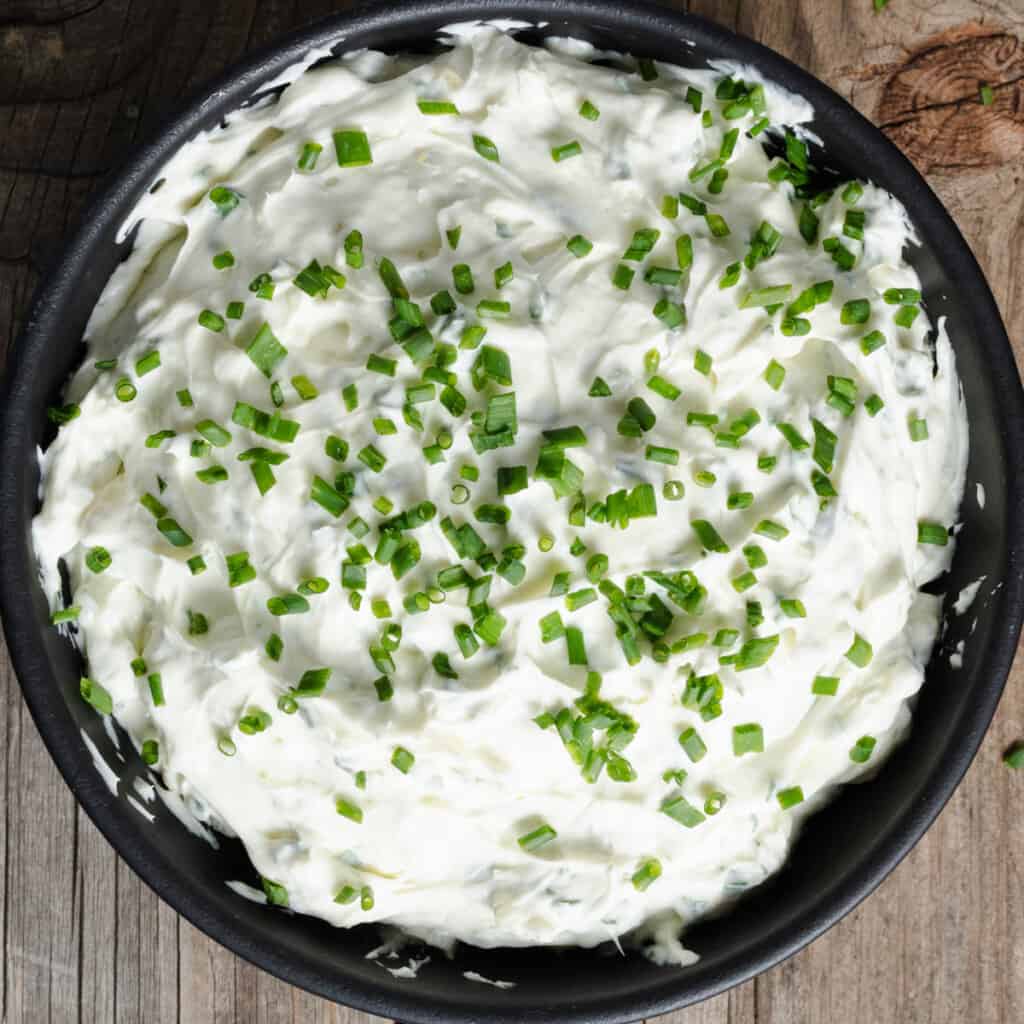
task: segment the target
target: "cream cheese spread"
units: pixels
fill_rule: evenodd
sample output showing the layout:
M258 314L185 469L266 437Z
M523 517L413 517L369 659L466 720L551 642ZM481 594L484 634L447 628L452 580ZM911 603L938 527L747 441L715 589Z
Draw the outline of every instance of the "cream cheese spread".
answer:
M920 281L903 256L915 234L900 203L870 183L814 191L801 138L779 128L809 122L809 105L755 78L657 65L592 66L578 48L533 49L492 28L452 33L450 49L429 60L362 53L316 67L183 147L136 210L134 250L113 276L85 333L91 355L69 384L58 436L43 456L42 506L32 535L55 618L72 622L89 664L82 696L118 719L163 780L205 824L243 840L271 901L343 926L384 921L439 945L592 945L645 928L658 959L686 959L678 930L780 868L802 819L842 784L874 768L905 728L939 624L939 601L918 589L949 566L967 455L967 424L949 342L919 307Z

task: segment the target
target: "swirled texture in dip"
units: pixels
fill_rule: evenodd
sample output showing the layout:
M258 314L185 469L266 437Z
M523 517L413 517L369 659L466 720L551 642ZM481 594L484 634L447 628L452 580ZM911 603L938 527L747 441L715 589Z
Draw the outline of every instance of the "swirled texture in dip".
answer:
M322 66L183 148L139 207L136 249L105 290L87 332L92 355L70 384L70 419L44 457L43 505L33 533L49 597L60 608L59 560L64 560L90 671L83 695L119 720L165 780L206 821L242 838L272 900L343 926L385 920L436 943L592 945L644 926L660 936L654 956L683 958L677 928L777 870L803 817L841 783L872 769L906 725L905 702L919 689L939 619L938 601L918 589L948 565L966 458L966 424L949 344L918 306L919 281L902 253L913 236L901 204L871 184L808 197L805 145L790 136L783 160L765 156L766 123L807 121L807 104L766 85L665 66L609 69L482 29L428 62L364 54Z

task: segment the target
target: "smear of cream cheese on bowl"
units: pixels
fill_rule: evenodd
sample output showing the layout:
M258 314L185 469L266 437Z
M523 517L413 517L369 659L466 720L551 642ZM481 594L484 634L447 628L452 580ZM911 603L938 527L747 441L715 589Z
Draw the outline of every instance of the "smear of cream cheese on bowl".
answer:
M34 543L52 608L62 608L59 565L65 564L90 678L82 694L123 726L189 818L242 840L264 881L264 898L343 927L381 921L437 946L583 945L640 936L657 963L693 963L679 932L781 867L802 820L844 783L872 773L904 731L939 626L940 602L919 589L949 567L966 463L968 427L944 324L933 331L903 250L915 237L902 205L869 182L802 197L811 106L745 68L595 67L580 43L528 48L493 26L449 29L450 50L428 61L363 52L281 76L279 98L240 110L178 151L125 226L135 245L100 297L86 333L91 354L68 386L63 428L46 454ZM784 160L765 156L766 137L787 138Z

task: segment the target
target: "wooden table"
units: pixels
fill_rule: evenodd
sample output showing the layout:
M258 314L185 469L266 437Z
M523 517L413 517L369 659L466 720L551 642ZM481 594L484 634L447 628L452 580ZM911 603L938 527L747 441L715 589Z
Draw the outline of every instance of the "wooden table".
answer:
M76 1021L99 1024L250 1022L369 1024L375 1019L324 1002L270 977L204 937L165 905L123 864L78 808L39 740L5 656L0 648L0 734L4 739L0 784L5 829L0 847L0 934L3 946L0 999L4 1024ZM1024 1020L1024 772L1012 773L1000 764L1001 750L1024 731L1024 664L1019 657L996 720L974 766L935 826L881 889L833 930L786 964L709 1003L659 1019L659 1024L795 1024L828 1020L944 1024L994 1024ZM198 86L240 55L305 22L351 4L319 0L0 0L0 340L15 337L39 275L103 174ZM760 40L812 71L850 100L907 152L950 208L989 277L1020 357L1024 352L1024 0L895 0L880 14L865 0L678 0L682 6ZM984 108L977 101L979 80L992 84L996 102Z

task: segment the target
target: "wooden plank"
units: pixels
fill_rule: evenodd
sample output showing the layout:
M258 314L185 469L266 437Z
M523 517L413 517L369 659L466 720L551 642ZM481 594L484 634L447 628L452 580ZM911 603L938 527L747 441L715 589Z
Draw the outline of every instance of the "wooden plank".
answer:
M0 979L0 1010L5 1023L64 1021L368 1024L378 1020L319 1000L272 978L219 947L161 903L118 859L75 804L42 746L0 648L0 729L5 741L0 787L5 827L0 850L0 940L5 957ZM763 977L714 1000L658 1019L660 1024L785 1024L836 1019L1010 1024L1024 1000L1024 858L1023 773L1008 773L999 762L1001 750L1024 731L1024 665L1019 661L983 752L934 829L874 897L809 949ZM33 282L105 170L199 85L243 53L310 19L351 4L320 0L300 5L286 0L11 0L0 33L0 356L23 320ZM812 71L850 100L906 150L953 213L987 273L1015 341L1024 345L1024 280L1014 266L1024 249L1024 197L1019 170L1024 154L1024 10L1018 0L895 0L878 16L866 0L837 5L816 0L691 0L690 9L766 43ZM979 107L974 94L981 79L994 85L996 103Z

